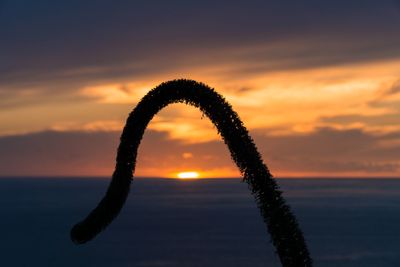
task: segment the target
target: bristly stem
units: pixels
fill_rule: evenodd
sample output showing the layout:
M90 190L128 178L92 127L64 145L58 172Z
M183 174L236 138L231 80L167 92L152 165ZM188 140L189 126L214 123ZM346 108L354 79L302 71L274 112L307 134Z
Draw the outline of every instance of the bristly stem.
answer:
M126 200L135 169L138 148L147 125L160 110L172 103L185 103L199 108L214 124L230 151L232 159L236 164L243 176L255 198L281 262L284 267L312 266L312 262L302 233L295 217L286 203L279 188L262 159L251 137L236 113L220 94L204 84L191 80L180 79L163 83L150 91L138 104L129 116L120 139L115 168L111 182L105 196L94 210L81 222L75 225L71 231L71 239L79 245L92 239L110 224L119 213Z

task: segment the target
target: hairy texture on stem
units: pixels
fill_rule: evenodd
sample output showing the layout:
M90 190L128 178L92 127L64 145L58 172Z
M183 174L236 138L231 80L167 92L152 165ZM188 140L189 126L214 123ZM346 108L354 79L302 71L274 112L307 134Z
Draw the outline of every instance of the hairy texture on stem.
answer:
M237 114L222 96L204 84L191 80L180 79L163 83L150 91L138 104L129 116L120 139L115 170L110 184L105 196L94 210L89 214L85 220L74 226L71 232L71 239L78 244L85 243L93 238L112 222L119 213L126 200L135 169L138 147L148 123L163 108L172 103L185 103L199 108L213 123L229 149L232 158L238 167L255 198L283 266L288 267L312 266L312 262L302 233L294 216L285 201L279 188L262 159L252 139Z

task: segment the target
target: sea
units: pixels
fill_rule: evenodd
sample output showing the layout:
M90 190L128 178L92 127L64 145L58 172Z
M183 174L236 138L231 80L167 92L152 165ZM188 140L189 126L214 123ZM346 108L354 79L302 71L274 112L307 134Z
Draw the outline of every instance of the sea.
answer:
M129 197L117 219L95 239L83 245L76 245L71 242L69 234L71 227L85 217L97 204L103 196L110 182L110 178L49 178L0 178L0 266L89 266L186 267L209 266L252 267L281 266L270 240L269 235L246 183L238 179L207 179L189 180L146 178L134 178ZM400 179L331 179L277 179L285 198L295 214L304 233L315 266L332 267L370 267L400 266Z

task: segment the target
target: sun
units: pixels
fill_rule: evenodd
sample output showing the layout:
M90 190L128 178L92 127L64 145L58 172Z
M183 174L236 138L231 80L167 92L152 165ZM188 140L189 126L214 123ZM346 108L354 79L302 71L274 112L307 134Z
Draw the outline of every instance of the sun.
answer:
M199 178L199 173L194 171L189 171L187 172L179 172L177 175L178 178L181 179L194 179Z

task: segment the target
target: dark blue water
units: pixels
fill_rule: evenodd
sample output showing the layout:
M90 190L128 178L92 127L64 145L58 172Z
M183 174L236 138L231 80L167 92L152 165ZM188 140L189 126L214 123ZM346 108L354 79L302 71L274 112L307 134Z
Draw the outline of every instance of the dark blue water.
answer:
M235 266L239 267L260 266L280 266L258 211L246 185L237 179L224 179L187 181L162 179L136 179L133 183L131 194L121 214L106 231L88 244L76 246L69 239L70 227L84 217L98 202L108 186L108 179L73 179L5 178L0 180L0 253L2 266L134 266L142 267L163 266ZM279 183L303 230L316 266L400 266L400 180L318 180L312 179L290 180L280 179Z

